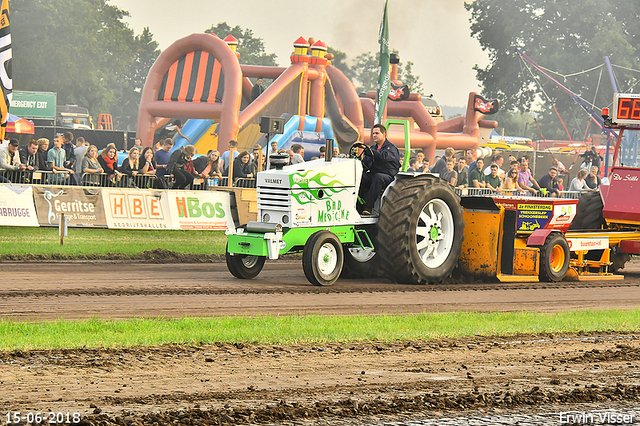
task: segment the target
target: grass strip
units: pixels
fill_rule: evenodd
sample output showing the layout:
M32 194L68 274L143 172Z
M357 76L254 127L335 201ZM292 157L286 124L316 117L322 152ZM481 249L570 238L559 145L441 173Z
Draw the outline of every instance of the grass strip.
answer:
M113 253L120 253L128 255L137 255L143 252L160 248L178 253L189 254L221 254L225 252L226 238L224 231L164 230L119 230L99 228L68 228L68 234L64 240L64 245L60 245L60 240L57 227L0 227L0 255L29 255L33 254L77 256L98 256Z
M204 318L155 319L137 318L126 320L104 320L96 319L76 321L60 320L48 322L20 322L8 320L0 320L0 350L9 351L16 350L53 349L90 347L111 347L154 346L173 343L178 344L243 343L266 344L285 344L374 341L429 340L448 337L482 336L501 336L518 334L563 333L606 331L640 331L640 309L630 310L594 310L563 312L553 314L522 312L479 313L475 312L428 313L408 315L344 316L299 315L250 317L246 316Z

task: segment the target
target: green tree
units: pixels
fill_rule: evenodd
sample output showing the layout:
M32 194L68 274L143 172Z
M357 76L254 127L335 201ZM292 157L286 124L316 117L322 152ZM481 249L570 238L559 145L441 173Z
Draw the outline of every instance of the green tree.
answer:
M13 55L13 82L15 90L49 91L58 93L58 104L75 104L86 107L95 116L102 112L108 112L117 117L116 126L135 126L134 106L139 102L141 85L140 78L129 73L147 74L149 61L145 60L136 65L138 52L146 42L148 48L157 49L157 45L153 45L149 34L135 38L133 32L123 20L129 13L107 3L107 0L59 0L53 1L31 0L12 0L10 5ZM123 107L129 112L121 113Z
M378 56L372 52L367 52L359 55L354 59L352 68L354 70L354 79L353 81L356 87L356 91L359 93L365 93L371 90L376 90L378 79Z
M489 53L490 63L486 68L475 67L478 79L483 87L483 94L488 97L501 99L503 109L510 111L530 112L541 98L544 106L537 117L546 139L558 138L567 139L566 133L553 108L554 104L571 133L581 139L588 120L586 114L561 90L547 79L536 72L530 73L526 63L518 59L514 52L516 47L545 68L567 75L602 64L605 56L609 56L612 62L625 67L638 68L640 29L637 25L637 17L640 13L640 3L621 0L562 0L551 2L544 0L475 0L464 5L471 13L471 35L478 39L483 49ZM611 104L612 89L607 79L603 80L596 95L600 71L580 74L565 78L560 77L561 82L588 101L602 107ZM620 91L635 84L633 74L618 71L617 75Z
M331 61L333 66L340 70L349 80L353 81L355 74L351 67L349 65L347 59L347 53L343 52L328 46L327 51L328 54L333 54L334 56Z
M401 63L399 64L398 73L398 78L403 84L407 84L410 88L412 92L424 94L424 90L423 85L418 76L413 75L413 69L414 63L411 61L407 61L404 65Z
M346 58L346 54L338 51L341 55L339 59L338 65L333 64L338 68L355 84L357 93L365 93L371 90L376 90L378 79L378 53L370 52L363 53L357 56L353 61L353 65L349 68ZM411 91L423 94L423 86L418 76L413 74L413 62L407 61L406 63L400 62L398 69L398 79L404 84L409 85ZM398 54L397 50L391 52Z
M252 30L243 28L237 25L232 28L225 22L221 22L208 28L204 33L212 33L223 39L230 35L234 36L238 41L238 48L237 50L240 54L240 63L250 65L262 65L273 66L277 65L275 53L266 53L263 40L259 38L254 37Z
M145 27L140 35L135 36L131 42L132 44L133 59L127 66L121 77L121 84L117 85L116 99L120 100L116 109L111 109L114 120L119 129L130 130L135 130L140 101L142 92L149 70L156 60L160 53L157 42L153 40L153 36L150 32L148 27Z

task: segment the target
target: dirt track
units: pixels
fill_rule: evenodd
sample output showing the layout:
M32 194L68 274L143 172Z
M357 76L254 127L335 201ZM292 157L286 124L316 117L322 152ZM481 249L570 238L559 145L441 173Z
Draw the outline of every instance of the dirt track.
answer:
M477 412L579 409L584 403L606 408L615 402L637 403L640 399L640 334L597 333L586 336L522 336L506 338L485 337L423 341L312 346L201 345L119 350L97 349L0 353L0 416L14 410L29 411L80 412L86 424L193 424L274 423L359 424ZM552 312L569 309L617 307L625 309L640 306L640 261L628 265L625 282L541 284L448 284L433 287L401 286L384 281L343 280L330 288L318 288L308 285L298 261L270 263L256 281L238 281L229 275L224 264L157 265L143 263L66 263L0 264L0 310L2 317L22 320L63 318L207 315L271 313L386 313L456 310L530 310Z
M457 283L454 278L447 284L432 286L398 285L381 278L376 280L341 280L332 287L314 287L307 282L299 261L268 262L257 279L245 281L232 278L224 263L166 264L102 262L24 263L0 263L0 316L21 320L65 318L69 319L94 317L111 318L129 318L135 316L165 316L169 317L258 314L311 313L347 314L352 313L408 313L458 310L477 311L502 311L525 310L551 312L574 309L629 308L640 306L640 261L630 262L625 270L625 280L608 282L508 284L490 283Z

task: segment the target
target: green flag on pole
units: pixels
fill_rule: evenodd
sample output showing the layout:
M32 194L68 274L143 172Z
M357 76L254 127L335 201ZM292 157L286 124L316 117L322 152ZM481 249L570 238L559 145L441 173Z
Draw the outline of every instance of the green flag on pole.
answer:
M375 124L382 123L383 114L390 89L390 63L389 40L388 17L388 0L385 0L385 4L384 11L379 33L379 41L380 47L378 75L377 95L375 109Z

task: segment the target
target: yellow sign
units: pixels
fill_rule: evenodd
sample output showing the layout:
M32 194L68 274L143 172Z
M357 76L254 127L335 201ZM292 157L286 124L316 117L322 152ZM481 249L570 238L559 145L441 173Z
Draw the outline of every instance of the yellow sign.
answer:
M524 210L543 211L551 211L553 207L549 204L518 204L517 209L520 210Z

